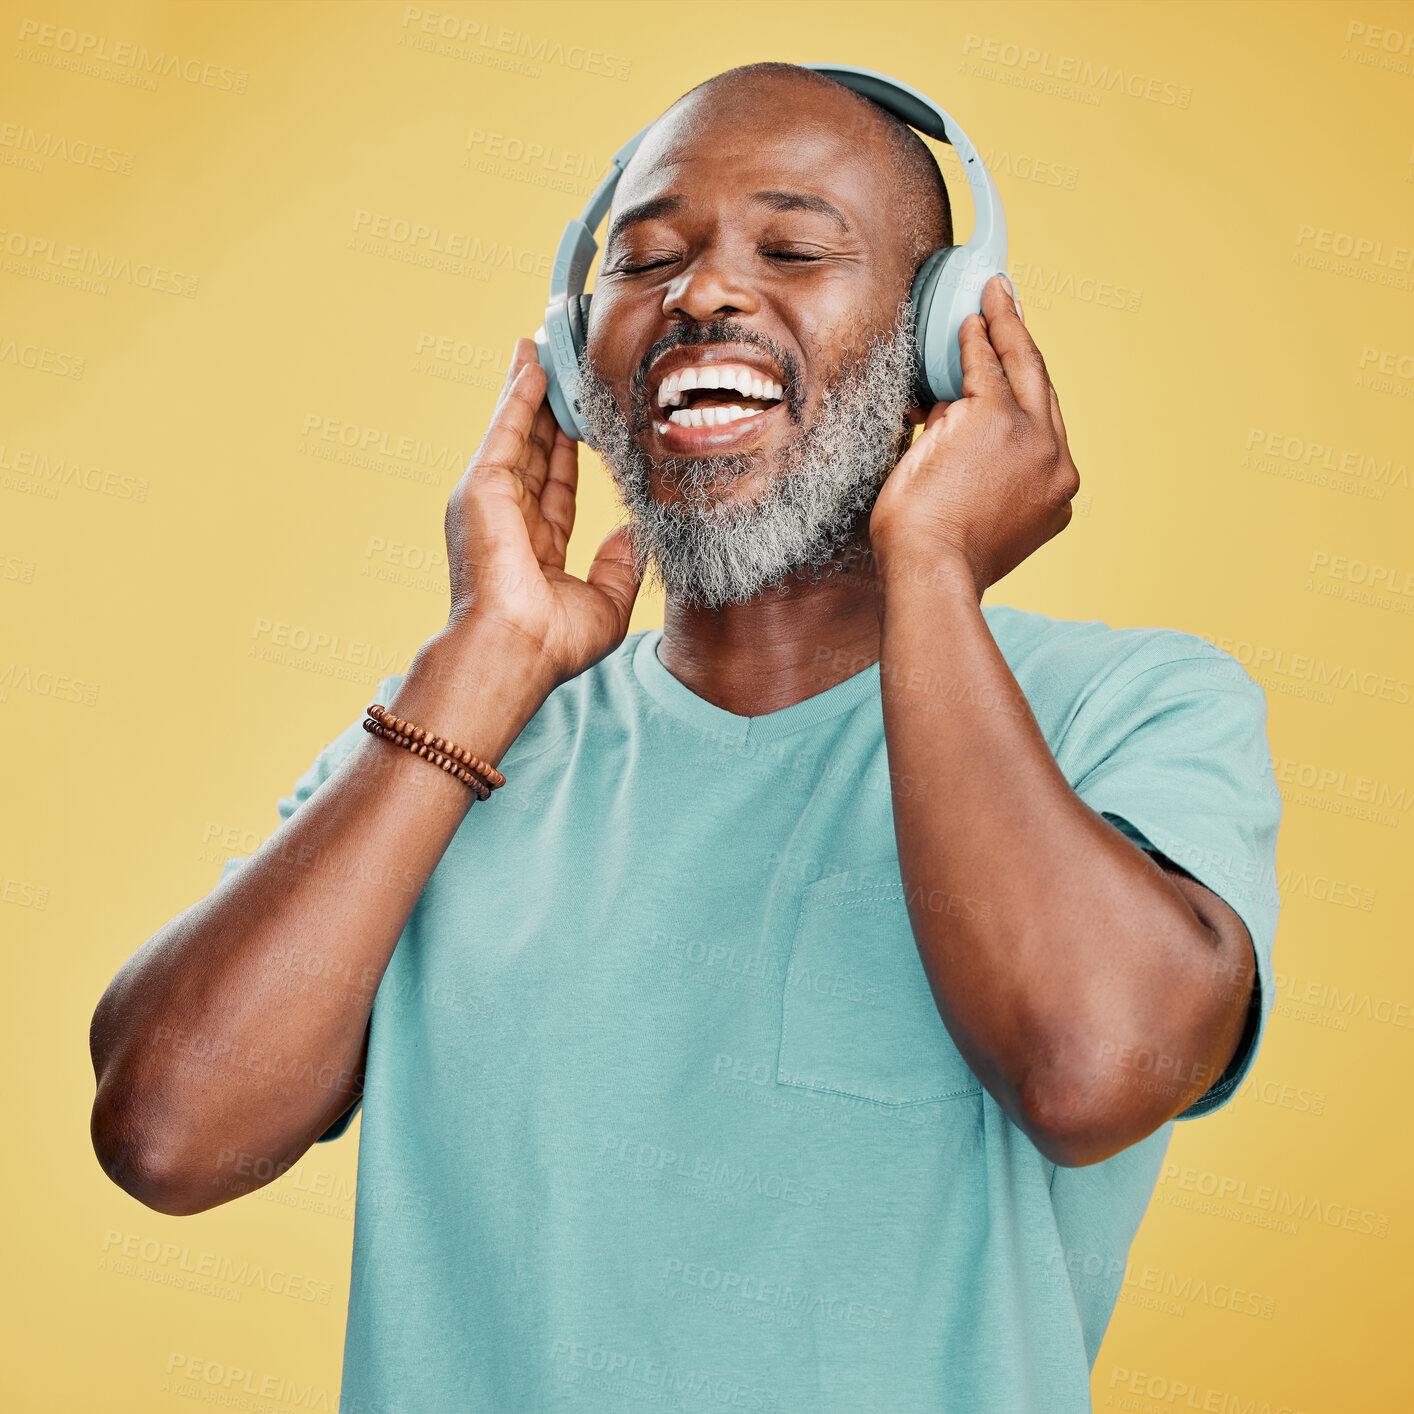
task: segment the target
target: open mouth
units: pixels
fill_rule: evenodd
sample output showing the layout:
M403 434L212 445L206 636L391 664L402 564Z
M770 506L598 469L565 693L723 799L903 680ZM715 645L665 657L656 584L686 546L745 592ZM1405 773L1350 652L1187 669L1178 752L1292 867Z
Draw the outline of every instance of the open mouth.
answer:
M682 428L713 428L756 417L780 403L784 395L783 387L767 372L744 363L710 363L690 366L672 372L660 382L655 398L658 420Z

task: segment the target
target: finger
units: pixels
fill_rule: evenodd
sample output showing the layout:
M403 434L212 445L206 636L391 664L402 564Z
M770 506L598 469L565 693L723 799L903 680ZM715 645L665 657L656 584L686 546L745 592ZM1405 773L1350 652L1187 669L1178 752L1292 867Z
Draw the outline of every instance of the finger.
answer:
M531 433L536 415L545 397L545 377L537 364L522 364L504 398L493 413L491 422L474 458L474 464L482 468L497 467L516 473L522 471L528 459Z
M500 408L521 369L531 362L538 362L533 339L521 337L515 340L505 378L498 394L494 412Z
M536 496L540 495L546 479L549 458L558 428L554 414L547 399L541 403L532 425L528 461L521 475L528 489Z
M598 589L608 598L615 612L619 637L626 634L641 581L636 565L628 525L620 525L610 532L600 544L586 576L586 582Z
M1078 494L1081 482L1079 472L1069 451L1067 435L1057 393L1052 385L1050 391L1050 406L1052 421L1063 457L1065 479L1064 484L1067 504Z
M1014 284L1009 276L1005 276L1006 289L1013 302L1016 313L1024 327L1026 320L1024 309Z
M1068 439L1059 403L1058 395L1053 384L1049 384L1049 404L1052 423L1062 446L1068 447Z
M553 446L548 459L548 473L540 499L541 516L555 529L558 547L556 567L564 569L566 548L575 523L578 470L578 443L557 427Z
M988 336L1018 403L1035 417L1049 417L1049 378L1043 358L1019 316L1017 307L1004 276L998 275L989 280L983 291L982 308L987 320Z
M962 392L964 398L1003 395L1010 398L1011 393L1006 375L988 336L986 323L980 314L970 314L963 321L959 336L961 363L963 373Z
M538 352L534 339L529 337L521 336L516 339L513 348L512 367L517 373L521 367L529 363L538 363Z

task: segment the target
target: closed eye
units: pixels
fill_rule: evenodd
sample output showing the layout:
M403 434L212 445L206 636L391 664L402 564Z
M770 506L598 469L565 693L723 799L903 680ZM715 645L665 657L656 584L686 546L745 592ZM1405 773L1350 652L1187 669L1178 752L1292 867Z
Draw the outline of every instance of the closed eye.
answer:
M762 252L768 259L792 262L813 262L821 260L823 256L816 254L796 251L782 250L767 250Z
M677 256L667 256L660 258L636 264L619 263L615 268L613 273L638 273L663 267L675 262Z

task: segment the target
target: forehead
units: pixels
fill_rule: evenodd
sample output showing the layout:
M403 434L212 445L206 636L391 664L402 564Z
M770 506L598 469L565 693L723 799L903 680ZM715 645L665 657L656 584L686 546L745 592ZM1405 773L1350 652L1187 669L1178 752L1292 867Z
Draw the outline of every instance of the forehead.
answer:
M843 212L856 234L867 239L888 239L893 225L888 216L894 204L892 156L878 119L860 99L838 87L776 79L708 88L688 96L667 112L652 128L627 167L614 196L611 219L629 208L672 194L688 198L684 209L744 202L757 191L786 191L823 197Z

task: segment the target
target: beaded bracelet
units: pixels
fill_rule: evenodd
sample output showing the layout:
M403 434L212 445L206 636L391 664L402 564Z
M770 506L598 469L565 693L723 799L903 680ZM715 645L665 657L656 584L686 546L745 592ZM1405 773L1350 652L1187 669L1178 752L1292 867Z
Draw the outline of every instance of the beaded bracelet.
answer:
M470 788L480 800L488 799L491 789L479 776L445 755L413 741L411 737L397 732L370 718L366 718L363 723L365 730L397 746L406 748L430 761L444 771L455 776Z
M481 801L487 799L491 791L505 784L505 777L493 767L466 749L392 714L380 704L374 703L367 708L368 717L362 724L365 730L423 757L469 786Z

